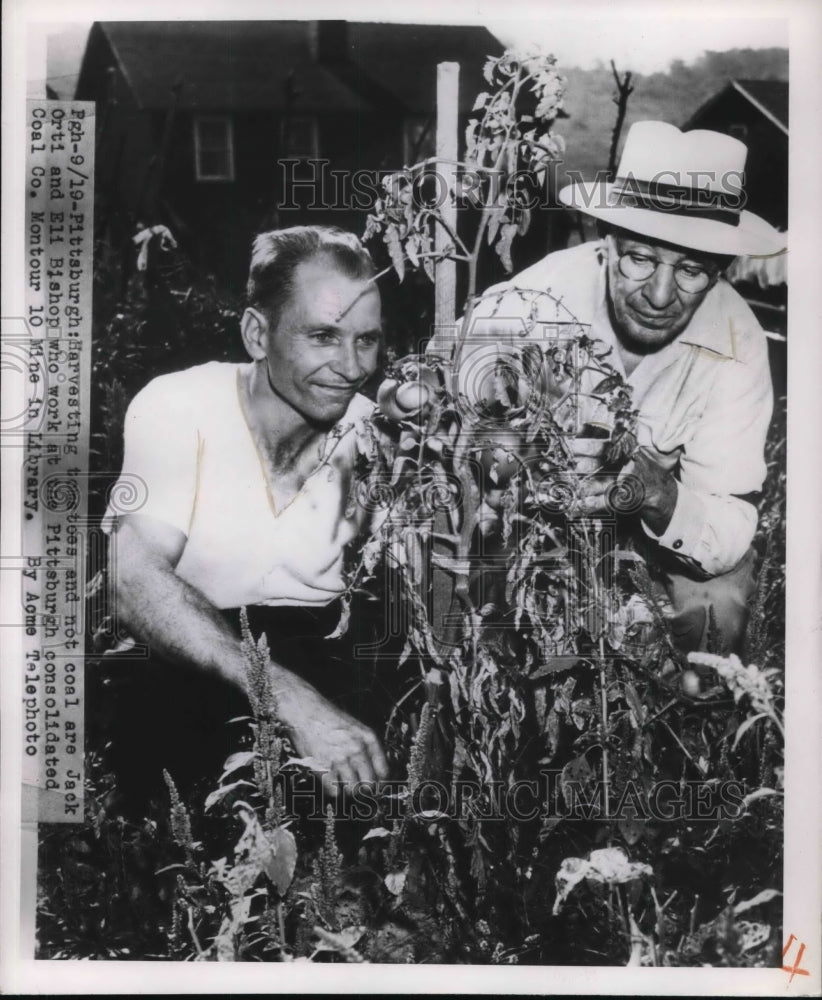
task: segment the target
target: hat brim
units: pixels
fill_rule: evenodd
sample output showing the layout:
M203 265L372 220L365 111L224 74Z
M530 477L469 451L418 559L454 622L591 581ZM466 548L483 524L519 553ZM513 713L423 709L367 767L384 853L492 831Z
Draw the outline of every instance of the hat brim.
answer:
M611 204L613 184L595 181L574 183L561 189L557 195L561 203L614 226L676 245L721 255L738 256L765 256L782 252L786 249L786 236L755 214L744 210L740 213L738 225L732 225L716 220L633 206L620 206Z

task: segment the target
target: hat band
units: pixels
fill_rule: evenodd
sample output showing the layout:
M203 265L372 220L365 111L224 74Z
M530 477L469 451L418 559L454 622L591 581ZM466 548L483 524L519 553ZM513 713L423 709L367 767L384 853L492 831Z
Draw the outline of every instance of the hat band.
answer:
M728 197L719 192L714 192L707 189L696 189L670 184L641 180L630 176L626 178L617 177L610 192L611 198L616 207L630 207L641 208L677 216L706 219L737 227L740 217L739 209L729 205L729 201L737 202L741 196Z

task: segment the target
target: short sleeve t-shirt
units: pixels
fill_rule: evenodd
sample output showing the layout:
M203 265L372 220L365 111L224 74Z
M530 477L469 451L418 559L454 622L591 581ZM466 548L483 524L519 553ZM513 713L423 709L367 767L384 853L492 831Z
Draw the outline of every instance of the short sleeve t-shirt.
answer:
M343 552L361 531L367 514L357 501L355 471L357 455L368 454L370 438L365 425L374 405L365 397L356 394L343 417L327 437L319 464L290 503L275 510L255 444L240 403L239 380L242 365L214 362L154 379L133 400L126 415L124 462L120 480L113 489L102 527L110 532L119 513L116 498L135 491L140 497L127 511L156 518L186 534L184 550L175 570L177 575L201 591L218 609L249 605L326 605L344 591Z

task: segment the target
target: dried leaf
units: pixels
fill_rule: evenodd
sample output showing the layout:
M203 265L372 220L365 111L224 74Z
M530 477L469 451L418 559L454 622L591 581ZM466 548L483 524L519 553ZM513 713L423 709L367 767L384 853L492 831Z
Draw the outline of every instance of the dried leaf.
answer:
M339 932L331 932L318 925L313 928L313 932L319 940L318 950L338 952L349 961L362 961L361 956L353 950L354 945L362 938L366 931L366 927L362 925L353 926L345 928Z
M526 206L520 209L518 213L517 230L517 234L521 236L526 234L530 226L532 217L530 208Z
M554 916L558 913L563 903L577 885L584 881L588 881L609 885L622 884L653 876L653 871L649 865L641 862L631 862L621 848L610 847L591 852L588 859L570 857L564 859L555 877L557 895L553 910Z
M334 630L324 638L331 640L339 639L347 633L351 614L351 601L349 595L344 595L341 604L341 609L340 618Z
M771 926L765 923L742 921L737 921L735 927L740 937L739 948L740 953L744 953L755 949L766 943L769 939L771 935Z
M774 889L767 889L762 891L755 896L748 900L735 904L734 909L734 914L739 915L757 906L765 904L782 895L782 893Z

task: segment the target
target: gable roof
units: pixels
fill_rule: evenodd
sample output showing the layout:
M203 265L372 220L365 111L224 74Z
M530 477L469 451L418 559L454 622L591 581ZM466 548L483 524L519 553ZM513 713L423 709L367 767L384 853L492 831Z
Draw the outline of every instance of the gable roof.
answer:
M789 111L789 86L786 81L768 80L732 80L732 86L753 104L776 125L788 135Z
M688 120L682 127L686 130L693 127L711 110L731 93L740 95L787 136L789 132L789 85L786 81L774 80L758 80L740 79L731 81L720 91L703 104Z
M486 55L501 53L503 46L484 27L343 22L325 22L338 27L333 39L339 43L329 58L317 59L317 31L322 31L324 22L295 21L132 21L128 22L98 22L93 30L103 34L140 108L160 110L168 106L173 85L182 80L179 108L231 111L286 109L309 113L366 112L394 102L410 112L433 112L435 105L435 67L438 61L453 60L461 63L460 110L470 110L476 93L483 87L481 72ZM92 50L91 39L84 62Z

